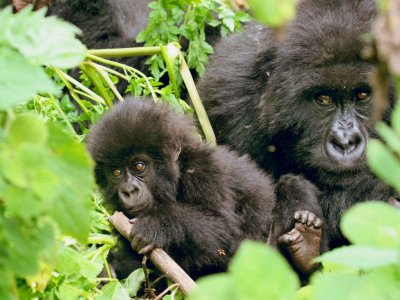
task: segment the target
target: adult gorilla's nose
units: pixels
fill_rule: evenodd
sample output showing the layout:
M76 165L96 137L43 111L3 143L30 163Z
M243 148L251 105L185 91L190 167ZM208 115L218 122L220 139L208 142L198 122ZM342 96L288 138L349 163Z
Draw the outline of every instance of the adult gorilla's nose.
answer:
M350 166L358 162L364 152L366 145L365 140L362 135L359 129L355 127L344 130L334 130L329 133L326 143L326 152L329 158L333 159L339 164L343 165Z

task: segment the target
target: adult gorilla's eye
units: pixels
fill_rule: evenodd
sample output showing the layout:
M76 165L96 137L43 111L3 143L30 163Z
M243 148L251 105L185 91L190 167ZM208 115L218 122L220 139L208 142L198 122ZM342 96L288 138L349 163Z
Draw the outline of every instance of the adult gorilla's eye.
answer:
M316 98L317 101L321 104L325 105L329 105L333 103L333 99L329 96L325 95L318 95Z
M136 172L140 172L144 171L145 167L145 164L142 162L136 162L133 167L133 170Z
M113 169L111 172L112 176L117 177L123 176L122 175L122 171L119 169Z
M356 94L356 99L361 101L365 100L369 98L370 94L368 91L358 91Z

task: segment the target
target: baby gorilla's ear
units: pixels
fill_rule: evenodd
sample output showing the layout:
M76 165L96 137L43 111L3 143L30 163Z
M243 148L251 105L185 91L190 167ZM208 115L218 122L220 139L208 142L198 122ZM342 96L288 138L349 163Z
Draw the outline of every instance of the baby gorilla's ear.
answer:
M182 148L180 143L178 142L175 146L174 154L173 157L174 161L177 161L181 152L181 150Z

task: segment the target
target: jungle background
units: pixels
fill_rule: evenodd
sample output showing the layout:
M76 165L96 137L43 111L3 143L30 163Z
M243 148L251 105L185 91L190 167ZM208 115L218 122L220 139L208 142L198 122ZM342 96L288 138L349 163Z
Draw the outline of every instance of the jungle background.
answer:
M156 101L166 101L178 111L199 118L200 129L210 144L214 142L210 126L195 106L200 104L189 68L195 76L201 77L213 48L205 39L205 24L219 29L222 37L238 30L253 18L281 32L295 14L295 1L260 0L224 2L216 0L152 1L148 27L136 39L146 47L128 49L124 52L114 52L115 57L135 53L147 56L148 73L106 58L101 50L90 51L78 40L79 28L54 17L45 17L46 9L33 10L30 5L15 15L9 6L0 11L0 299L146 299L150 295L145 291L157 286L147 278L149 270L139 269L123 280L113 278L107 262L107 255L118 241L107 219L111 213L104 208L93 177L93 164L83 142L90 126L124 96L118 91L118 83L126 82L125 93L137 96L150 96ZM189 296L184 296L172 282L164 291L155 290L157 299L301 299L400 299L400 212L391 206L381 203L368 202L350 209L343 217L341 224L342 231L353 244L326 253L317 259L323 264L323 271L315 273L307 286L301 287L297 276L279 253L263 244L244 242L233 260L227 273L208 276L199 280L197 289ZM396 0L379 0L380 14L371 41L376 47L381 66L375 89L381 91L390 76L400 89L400 25L400 2ZM367 153L370 166L377 175L400 192L400 105L393 112L391 126L380 123L376 125L382 139L370 141ZM68 70L78 67L82 71L78 81L70 76ZM190 41L184 52L178 43L184 38ZM183 100L188 93L191 98L193 107ZM379 104L384 105L385 99L381 96Z

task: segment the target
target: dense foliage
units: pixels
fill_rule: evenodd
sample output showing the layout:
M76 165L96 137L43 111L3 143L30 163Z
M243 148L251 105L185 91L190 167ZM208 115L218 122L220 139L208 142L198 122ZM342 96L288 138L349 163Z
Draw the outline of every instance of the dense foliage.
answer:
M139 269L122 281L113 278L106 262L107 253L116 243L107 220L108 212L102 207L100 195L96 192L92 172L93 164L82 142L89 125L94 122L116 101L121 98L114 85L121 80L128 81L127 92L136 95L151 95L155 101L163 99L182 112L194 111L180 98L180 73L185 82L189 81L185 67L185 57L190 68L202 73L212 48L205 38L206 24L212 27L220 26L223 35L240 28L240 22L249 19L243 12L234 12L217 1L152 1L149 27L139 35L138 40L154 47L188 39L188 47L183 57L175 43L160 47L159 56L150 56L149 67L153 77L146 76L135 69L104 58L87 50L75 37L79 29L54 17L46 18L44 11L33 12L28 9L14 15L8 7L0 12L0 258L0 299L29 299L36 298L63 299L129 299L136 296L146 278L144 271ZM317 258L325 267L312 277L310 285L300 288L298 279L284 259L275 251L264 245L247 242L243 244L232 262L228 273L210 276L199 280L199 287L190 298L199 299L400 299L400 212L388 205L373 202L357 206L346 213L341 224L343 232L353 245L337 249ZM400 105L393 112L391 127L380 123L377 130L383 139L371 141L368 152L370 166L384 180L400 191ZM254 0L249 2L259 18L274 27L294 15L293 1L262 1ZM81 81L77 81L69 76L66 70L78 66L82 71ZM162 85L158 78L167 72L172 82L168 85ZM164 299L180 299L175 288ZM390 1L380 1L384 10ZM268 9L260 10L261 1L265 4ZM106 275L98 276L104 267Z

